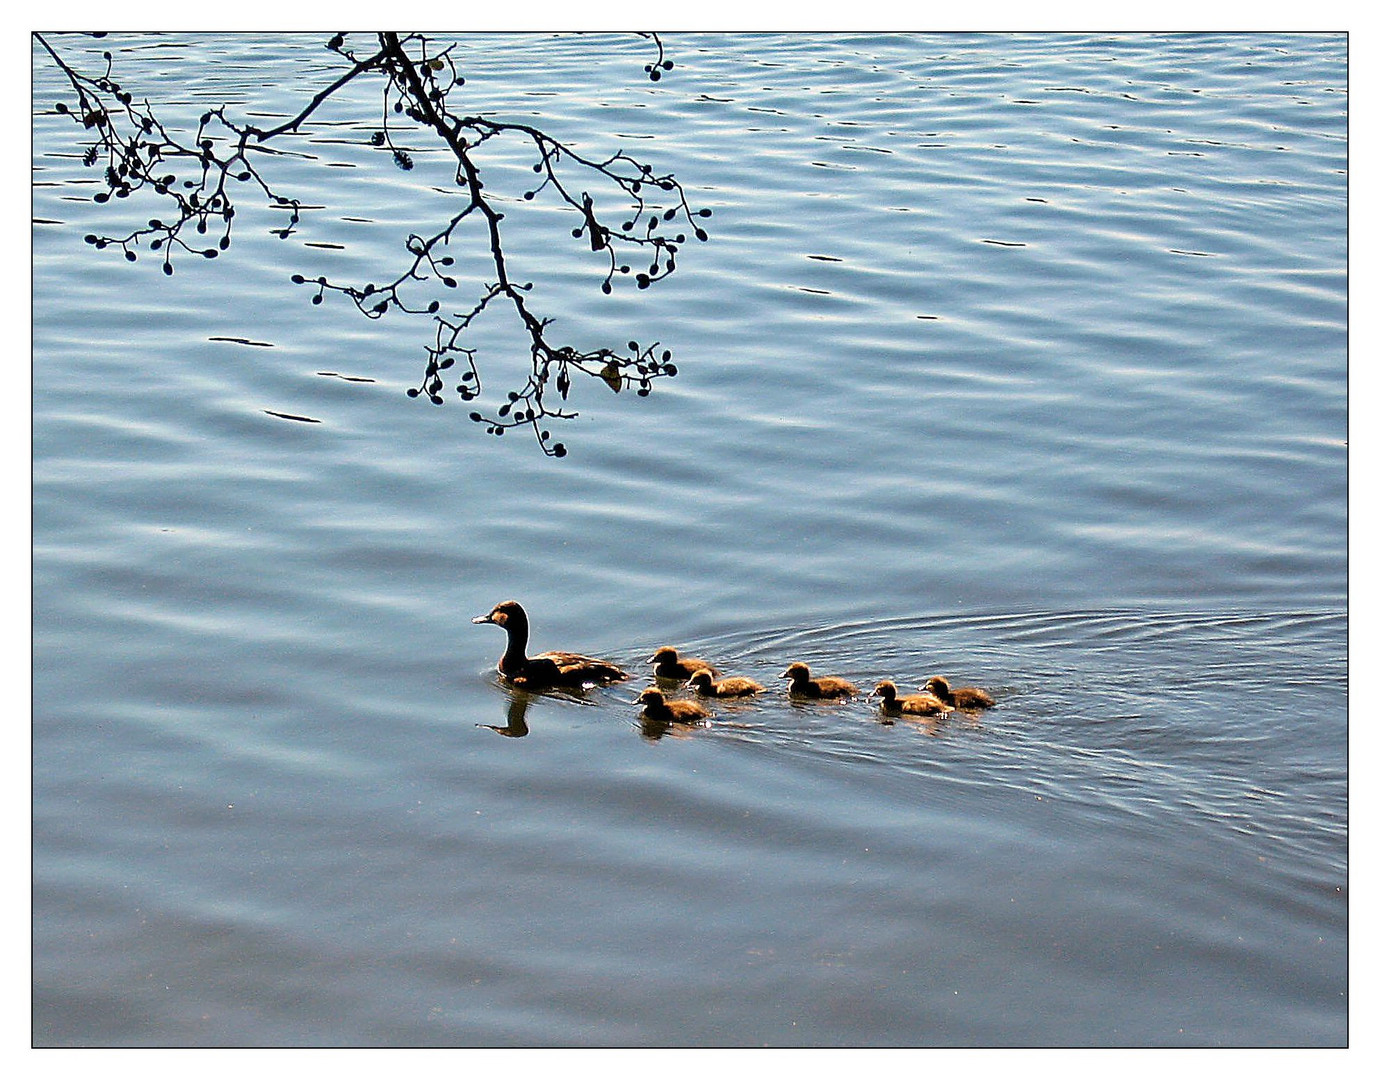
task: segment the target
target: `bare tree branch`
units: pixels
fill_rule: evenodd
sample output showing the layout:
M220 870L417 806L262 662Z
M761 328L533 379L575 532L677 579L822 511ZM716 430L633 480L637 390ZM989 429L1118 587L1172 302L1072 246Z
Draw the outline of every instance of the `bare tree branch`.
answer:
M643 290L673 272L688 236L703 242L709 237L697 220L710 216L709 209L692 210L680 181L620 151L602 160L585 155L536 126L463 113L455 107L465 82L456 65L453 48L421 33L379 32L361 52L341 33L325 44L349 66L313 95L293 117L268 130L236 119L222 106L204 112L190 141L164 126L147 100L140 102L113 77L112 53L104 52L105 71L85 74L69 64L42 34L33 35L70 85L72 105L60 100L54 110L71 117L90 141L82 159L88 167L104 166L105 188L93 197L100 204L148 190L164 201L168 212L117 236L89 234L84 239L98 249L117 248L132 262L142 247L160 255L164 274L174 273L174 259L190 255L213 259L230 247L236 195L245 184L287 220L271 231L284 240L295 233L303 203L275 189L258 161L276 138L297 134L341 89L362 78L382 79L381 123L369 143L390 153L395 166L408 171L414 165L395 125L400 116L430 132L456 161L454 180L461 204L443 225L406 239L406 260L381 283L352 284L295 274L292 283L310 288L312 303L321 304L329 293L345 296L371 320L392 312L430 318L435 326L421 381L407 392L440 405L445 399L444 372L459 374L452 391L463 401L479 401L484 392L475 350L467 345L467 331L499 302L514 314L530 346L531 374L494 409L473 411L468 416L492 435L527 426L547 455L565 456L565 445L552 440L548 422L577 416L566 406L574 373L594 376L616 391L635 387L640 396L650 393L654 379L676 375L670 352L659 345L581 348L553 337L552 321L531 308L533 285L513 278L501 234L504 216L485 189L479 153L501 143L526 147L537 182L522 197L528 201L547 191L571 214L573 238L585 241L606 267L600 289L607 295L625 275ZM493 278L463 305L443 304L434 292L458 287L452 244L476 227L487 247ZM658 57L643 69L654 82L673 69L656 34L649 35ZM588 192L596 181L614 194L612 207Z

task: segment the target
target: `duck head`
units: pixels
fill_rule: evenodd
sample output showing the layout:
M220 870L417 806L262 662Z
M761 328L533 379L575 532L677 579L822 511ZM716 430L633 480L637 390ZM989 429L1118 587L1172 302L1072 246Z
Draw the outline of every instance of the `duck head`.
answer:
M496 605L490 612L484 615L473 617L472 624L493 624L506 628L511 624L516 626L520 625L525 626L527 622L525 611L519 603L509 600Z

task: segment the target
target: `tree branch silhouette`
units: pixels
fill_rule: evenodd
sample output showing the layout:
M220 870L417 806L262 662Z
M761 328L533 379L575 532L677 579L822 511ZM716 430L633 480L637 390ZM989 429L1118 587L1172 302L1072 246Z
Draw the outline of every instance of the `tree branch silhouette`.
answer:
M395 271L364 285L296 274L290 279L320 305L328 294L346 297L370 320L392 313L429 318L434 324L434 342L426 347L422 378L407 393L443 405L447 378L456 377L451 390L464 402L478 402L485 393L475 349L468 345L467 331L494 307L506 307L515 316L530 349L530 373L495 409L476 408L468 417L492 435L527 426L548 456L565 456L566 447L552 439L548 422L578 416L567 404L574 375L594 376L616 391L635 387L639 396L650 394L654 380L677 374L669 348L629 341L626 348L580 348L555 336L552 320L532 308L533 284L513 277L503 242L503 213L485 188L481 154L500 144L522 146L535 178L523 201L545 193L571 216L571 236L586 243L605 268L601 291L608 295L622 277L644 290L673 272L686 238L709 239L698 219L710 217L710 209L692 210L680 181L620 151L605 159L588 156L533 125L468 114L458 108L465 80L454 59L455 46L418 33L379 32L359 47L345 34L335 34L324 46L348 66L286 121L268 129L234 118L225 105L202 112L191 140L179 134L114 78L112 54L104 51L104 72L79 72L41 33L33 36L62 73L72 93L54 111L71 117L89 141L82 160L89 167L103 166L104 188L93 196L97 204L150 192L166 210L121 235L87 234L84 240L99 250L118 248L132 262L143 248L158 255L168 276L182 257L214 258L230 248L237 200L245 189L286 217L271 233L284 240L294 234L303 214L302 202L275 188L258 160L273 154L269 142L301 133L305 124L344 87L364 77L382 80L381 120L368 143L390 153L396 167L410 171L415 163L404 144L404 117L439 140L455 161L456 209L445 223L406 239L406 255ZM453 245L472 229L487 247L493 277L464 303L441 302L458 284ZM673 69L656 34L648 34L658 57L643 70L654 82Z

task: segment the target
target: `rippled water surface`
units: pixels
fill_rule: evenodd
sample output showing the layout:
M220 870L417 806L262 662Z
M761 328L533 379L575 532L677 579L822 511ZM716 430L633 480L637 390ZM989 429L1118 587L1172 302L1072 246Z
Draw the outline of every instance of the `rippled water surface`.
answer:
M53 111L58 73L34 50L34 1040L41 1045L1338 1045L1347 1041L1347 54L1342 36L668 36L673 72L649 82L653 45L634 36L459 37L468 109L531 123L603 157L621 147L677 176L714 217L667 282L600 295L601 267L553 202L521 200L520 158L491 160L516 276L581 347L659 340L681 368L644 400L583 379L558 461L521 433L489 438L460 405L409 400L430 334L422 322L366 320L343 301L312 306L289 274L382 278L409 232L435 228L455 206L440 152L418 139L412 173L362 144L379 123L376 84L327 105L262 169L308 208L293 239L270 236L282 217L244 203L230 252L172 275L81 243L85 232L138 225L148 206L97 206L73 122ZM267 122L292 114L333 71L323 36L63 39L65 53L91 67L108 48L127 86L190 121L215 103ZM870 686L942 673L992 689L997 708L935 724L880 724L873 704L791 705L775 677L793 659ZM514 696L493 677L502 634L469 619L511 595L532 612L535 648L580 648L636 668L635 682L584 696ZM678 644L773 689L697 730L644 729L632 701L660 644ZM497 319L483 337L486 386L500 395L520 346Z

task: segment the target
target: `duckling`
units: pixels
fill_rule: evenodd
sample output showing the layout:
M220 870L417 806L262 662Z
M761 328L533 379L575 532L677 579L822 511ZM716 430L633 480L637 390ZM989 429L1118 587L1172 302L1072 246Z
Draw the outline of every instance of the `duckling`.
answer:
M983 709L995 705L995 699L986 691L976 687L963 687L951 689L947 679L941 676L935 676L928 679L922 688L922 692L933 694L948 706L963 709Z
M729 677L716 682L710 670L702 667L691 676L688 685L703 696L721 698L750 696L763 692L766 688L754 680L744 677Z
M643 706L642 713L647 719L661 723L701 723L713 715L710 710L698 702L687 700L667 700L662 691L655 687L647 687L639 695L637 702Z
M821 677L812 679L807 664L797 662L791 664L779 677L792 680L788 689L790 694L812 699L830 699L856 696L859 690L855 685L843 679L835 677Z
M653 665L655 677L671 680L685 680L701 669L708 670L715 678L721 673L704 659L680 657L676 648L665 646L658 649L646 662Z
M928 693L922 693L917 695L899 696L896 684L889 679L879 682L870 697L881 697L880 709L882 713L889 716L914 715L943 716L949 712L949 707L935 695Z
M631 676L612 663L571 652L549 651L529 658L525 653L529 635L529 622L526 612L518 602L509 600L497 605L488 614L471 619L474 624L489 623L502 627L507 633L507 647L497 666L500 674L515 685L530 689L553 687L576 687L622 681Z

